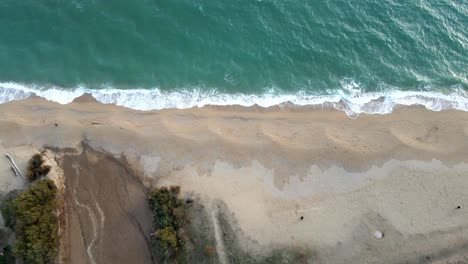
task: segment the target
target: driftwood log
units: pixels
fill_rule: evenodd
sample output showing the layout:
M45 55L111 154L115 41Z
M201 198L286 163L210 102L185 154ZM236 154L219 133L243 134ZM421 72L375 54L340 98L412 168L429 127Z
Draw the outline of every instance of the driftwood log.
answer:
M10 161L12 165L12 169L14 170L16 175L20 175L23 179L25 178L22 172L21 172L11 156L7 153L6 152L6 156Z
M12 166L11 165L11 169L16 177L20 176L19 175L15 168Z

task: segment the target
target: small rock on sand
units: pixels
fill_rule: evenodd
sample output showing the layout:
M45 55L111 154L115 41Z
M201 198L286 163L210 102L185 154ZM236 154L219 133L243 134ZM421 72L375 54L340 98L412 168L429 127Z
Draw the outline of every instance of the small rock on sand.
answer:
M383 238L384 235L383 232L382 232L378 230L376 231L375 231L373 235L374 235L375 239L379 240Z

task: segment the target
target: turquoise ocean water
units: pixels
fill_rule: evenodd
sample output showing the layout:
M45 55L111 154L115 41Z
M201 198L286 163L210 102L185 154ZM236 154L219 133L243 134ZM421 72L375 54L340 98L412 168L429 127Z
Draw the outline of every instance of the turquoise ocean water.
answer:
M23 98L34 93L65 104L84 92L91 92L100 101L139 109L182 108L210 104L273 105L289 101L301 105L314 104L329 101L351 113L368 112L387 113L395 103L406 104L421 103L434 110L447 108L468 109L468 1L458 0L415 1L375 0L233 0L30 0L1 0L0 5L0 102Z

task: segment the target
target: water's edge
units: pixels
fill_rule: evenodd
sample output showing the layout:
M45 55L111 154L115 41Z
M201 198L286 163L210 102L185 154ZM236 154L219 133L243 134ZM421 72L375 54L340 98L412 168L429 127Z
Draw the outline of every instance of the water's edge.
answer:
M87 92L99 101L106 104L114 104L138 110L155 110L171 108L181 109L211 105L231 105L250 106L257 105L263 107L269 107L289 103L299 106L326 105L345 112L349 116L355 119L360 113L377 114L386 114L391 113L396 105L410 106L415 105L421 105L430 110L437 111L453 109L468 112L468 97L461 88L449 93L422 91L404 91L392 90L388 92L362 93L350 93L345 90L340 90L334 95L316 95L300 92L294 94L278 93L273 90L260 94L251 95L241 94L227 94L214 91L204 91L195 89L167 92L156 89L141 89L123 90L110 88L106 89L91 89L80 87L71 89L49 88L22 85L17 83L9 82L0 84L0 103L24 99L36 95L58 103L65 104L70 103L76 98Z

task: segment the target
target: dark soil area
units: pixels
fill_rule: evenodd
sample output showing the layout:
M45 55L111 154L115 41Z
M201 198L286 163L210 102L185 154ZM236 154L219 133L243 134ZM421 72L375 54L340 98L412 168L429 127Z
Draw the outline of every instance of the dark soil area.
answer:
M66 225L64 237L66 251L64 255L65 263L91 263L154 263L149 237L152 231L152 217L147 201L148 192L138 179L118 160L106 154L96 151L86 146L82 153L78 155L65 155L61 162L64 171L66 190L66 202L67 218L63 220Z

